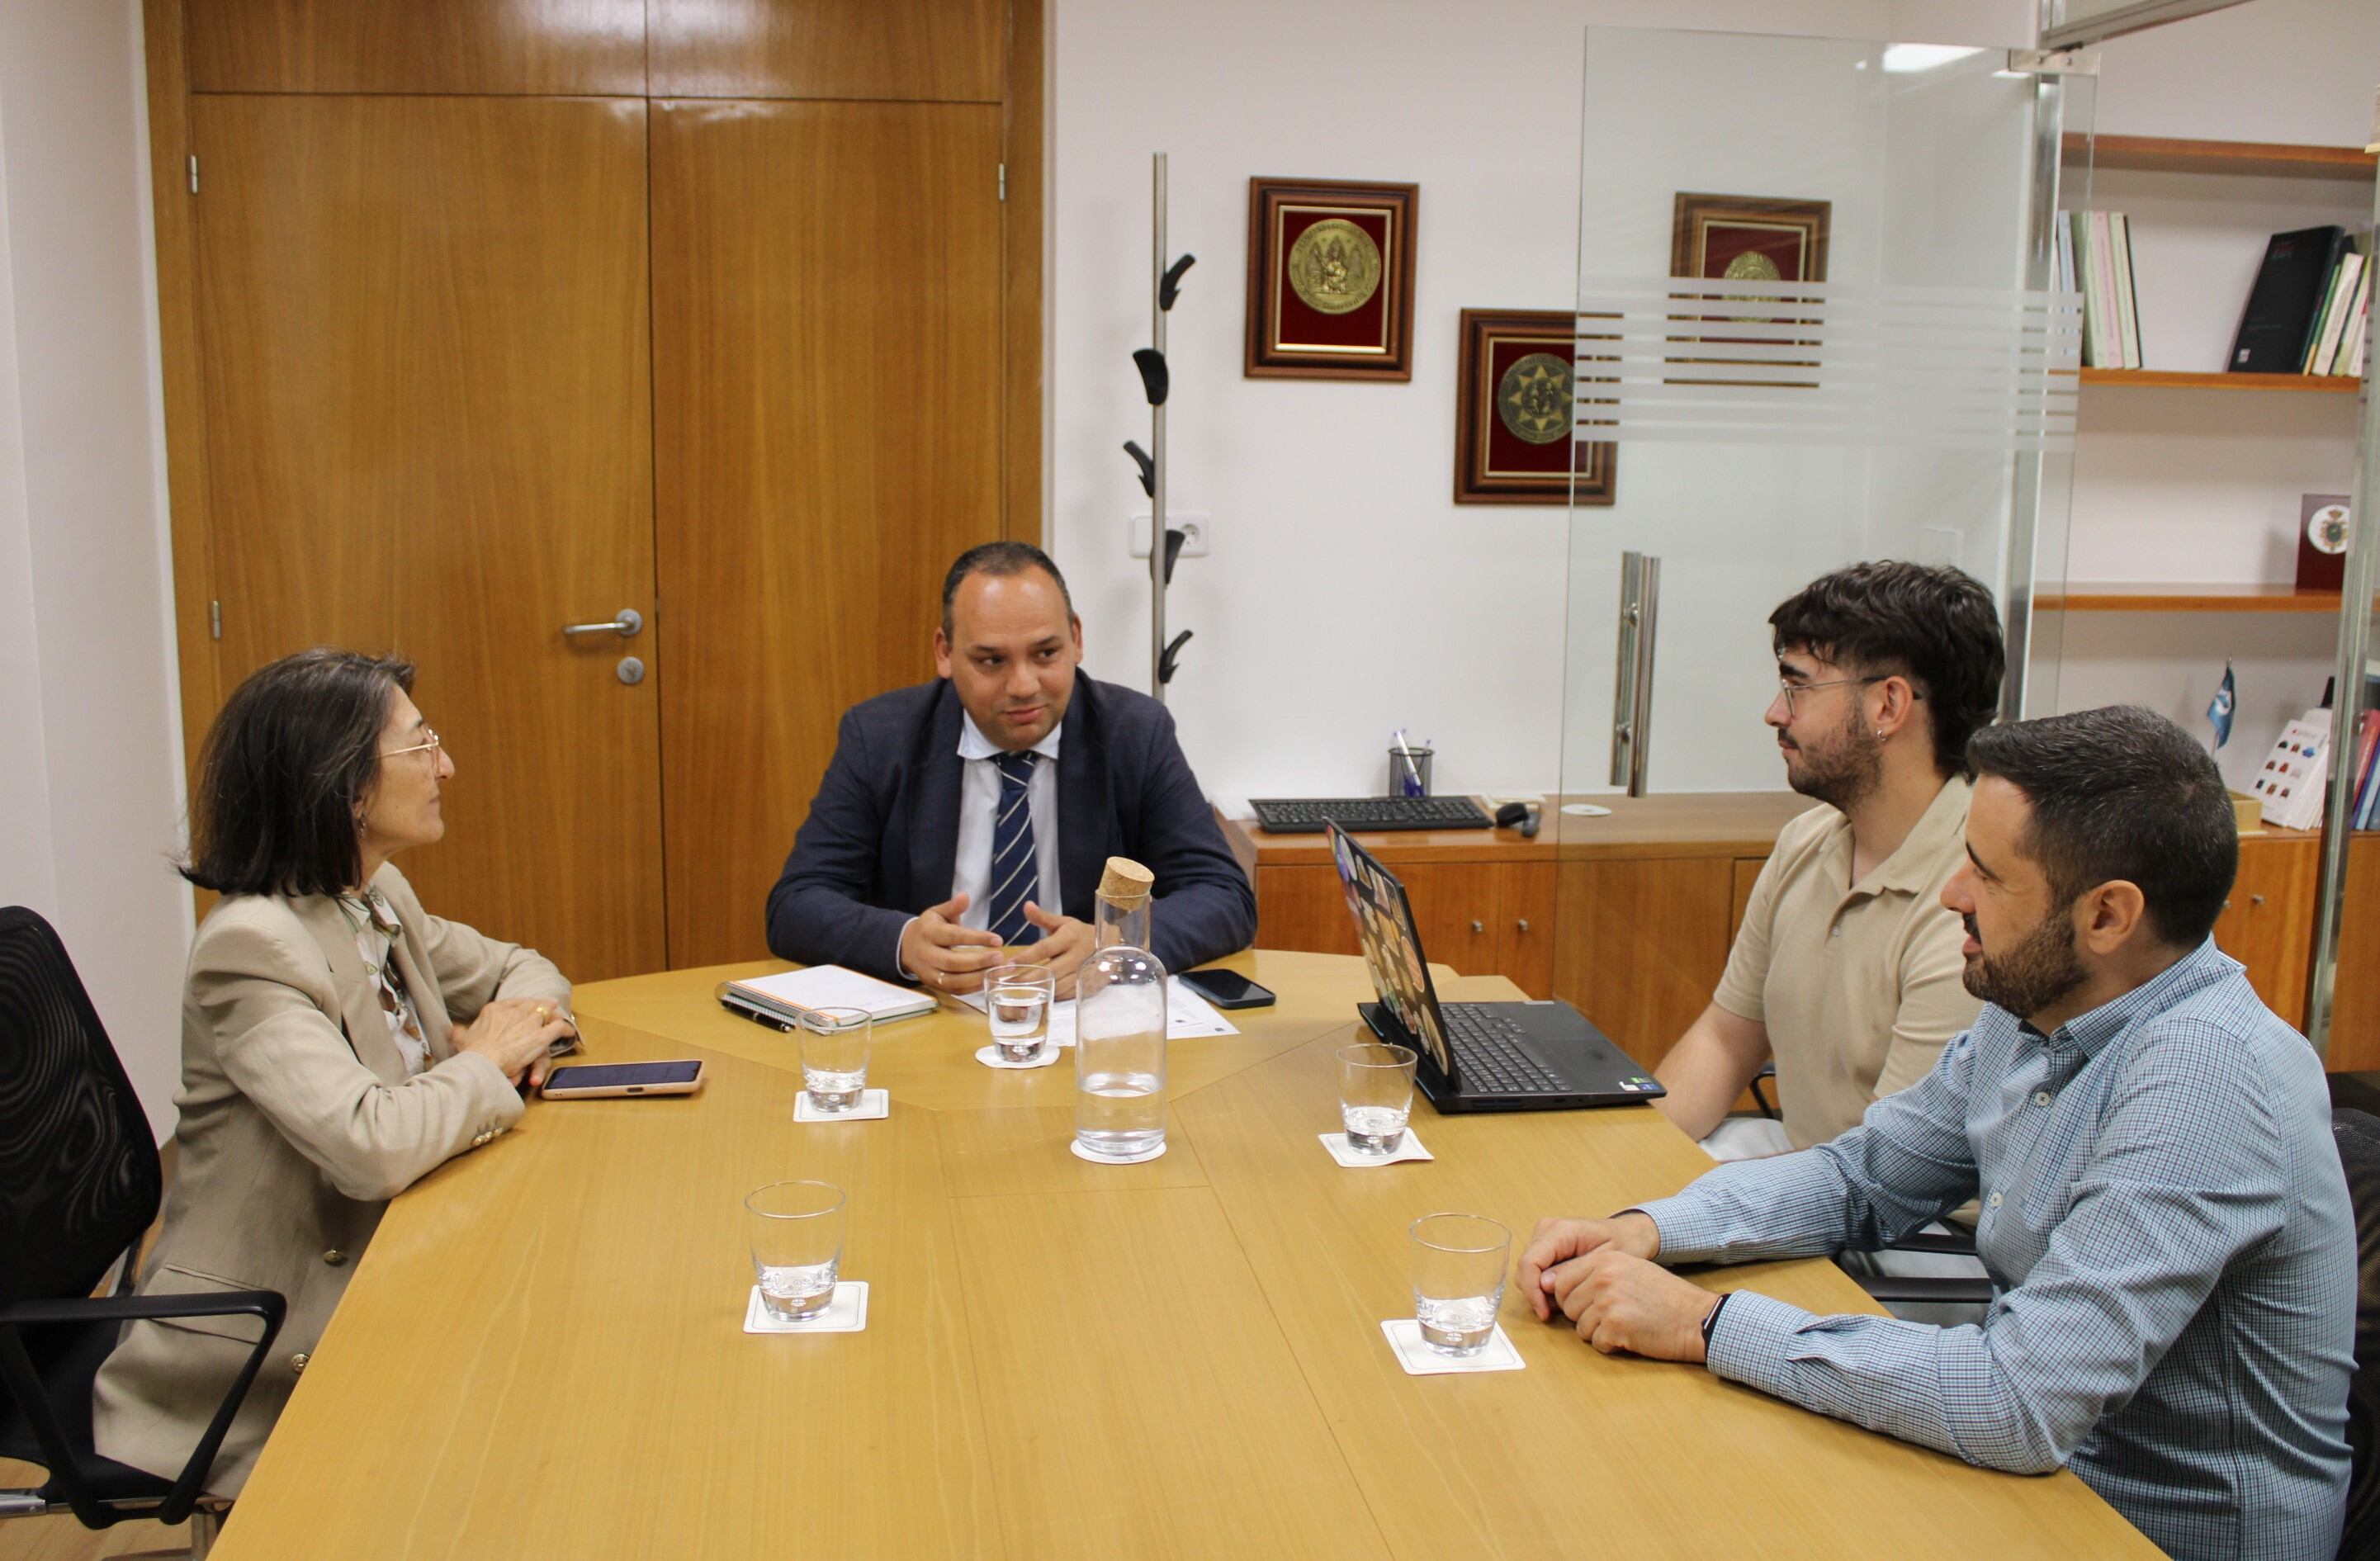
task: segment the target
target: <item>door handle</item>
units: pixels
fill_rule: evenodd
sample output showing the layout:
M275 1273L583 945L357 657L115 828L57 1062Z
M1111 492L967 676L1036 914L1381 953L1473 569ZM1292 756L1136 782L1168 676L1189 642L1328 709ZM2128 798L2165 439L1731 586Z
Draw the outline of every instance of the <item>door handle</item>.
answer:
M561 632L566 636L572 636L614 633L624 638L634 637L643 627L643 617L635 609L623 608L613 620L596 623L563 625Z

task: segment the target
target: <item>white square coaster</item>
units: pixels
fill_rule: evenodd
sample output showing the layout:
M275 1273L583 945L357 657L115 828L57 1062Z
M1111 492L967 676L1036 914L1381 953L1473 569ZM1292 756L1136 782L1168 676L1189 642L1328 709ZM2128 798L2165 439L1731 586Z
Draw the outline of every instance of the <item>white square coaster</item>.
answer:
M834 1123L886 1119L889 1115L889 1093L885 1088L863 1089L858 1105L849 1110L832 1113L821 1113L814 1110L807 1089L797 1092L793 1119L797 1122Z
M769 1313L757 1284L749 1291L743 1331L753 1334L843 1333L865 1330L869 1286L866 1281L839 1280L828 1306L816 1317L803 1321L783 1320Z
M977 1061L987 1067L998 1070L1033 1070L1053 1066L1062 1054L1058 1047L1045 1039L1042 1043L1038 1059L1026 1061L1010 1061L1002 1058L997 1045L987 1045L972 1054Z
M1463 1359L1438 1353L1422 1340L1418 1322L1413 1317L1385 1320L1379 1325L1402 1367L1409 1374L1416 1375L1513 1371L1524 1369L1525 1364L1500 1324L1488 1343L1476 1355Z
M1397 1152L1390 1155L1375 1155L1360 1153L1351 1148L1346 1133L1325 1133L1318 1136L1339 1166L1349 1168L1368 1168L1408 1161L1429 1161L1436 1157L1422 1145L1416 1133L1409 1126L1405 1131Z
M1139 1155L1126 1157L1111 1157L1091 1154L1084 1148L1078 1140L1069 1140L1069 1149L1078 1158L1096 1165L1114 1166L1144 1163L1163 1156L1167 1145L1161 1141L1154 1149Z

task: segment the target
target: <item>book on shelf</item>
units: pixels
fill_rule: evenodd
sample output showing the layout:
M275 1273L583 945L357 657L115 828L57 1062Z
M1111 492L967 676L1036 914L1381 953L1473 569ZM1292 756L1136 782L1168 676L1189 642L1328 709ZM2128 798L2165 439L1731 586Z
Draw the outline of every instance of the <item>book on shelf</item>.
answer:
M2376 805L2380 805L2380 786L2374 786L2375 751L2380 751L2380 709L2367 710L2362 716L2355 782L2350 793L2352 804L2350 814L2351 828L2362 829L2372 828Z
M2303 372L2315 336L2332 275L2349 244L2346 231L2334 224L2272 236L2242 314L2227 368L2232 371L2288 374Z
M2062 289L2078 293L2082 300L2082 361L2085 366L2105 369L2140 369L2143 363L2128 220L2121 212L2069 212L2055 230L2058 280Z

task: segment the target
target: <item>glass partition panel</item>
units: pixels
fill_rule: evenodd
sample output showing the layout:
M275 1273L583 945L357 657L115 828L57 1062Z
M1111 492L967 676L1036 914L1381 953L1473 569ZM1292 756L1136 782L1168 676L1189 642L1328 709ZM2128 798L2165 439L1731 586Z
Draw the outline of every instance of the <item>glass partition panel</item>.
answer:
M2089 132L2090 79L2012 72L2006 51L1822 39L1594 27L1585 38L1575 414L1581 471L1609 472L1609 484L1574 479L1571 514L1554 988L1642 1060L1652 1062L1707 1000L1748 879L1791 799L1767 709L1777 689L1767 616L1779 601L1821 574L1861 559L1958 563L2002 602L2012 650L2011 709L2027 663L2033 546L2043 529L2061 551L2071 472L2080 298L2055 289L2051 244L2062 132ZM1666 809L1707 843L1712 818L1727 817L1746 861L1688 845L1671 871L1656 860ZM1623 788L1649 794L1609 817L1584 816ZM1657 595L1635 565L1658 559Z

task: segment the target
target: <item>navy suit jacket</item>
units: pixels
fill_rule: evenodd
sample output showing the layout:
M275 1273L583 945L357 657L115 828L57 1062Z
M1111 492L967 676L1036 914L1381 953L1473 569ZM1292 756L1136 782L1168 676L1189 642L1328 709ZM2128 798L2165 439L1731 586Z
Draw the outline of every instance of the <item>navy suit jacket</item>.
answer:
M779 957L803 964L832 963L896 980L899 934L908 918L952 896L964 763L957 755L963 708L950 682L940 679L869 699L844 713L834 754L767 904L768 945ZM1229 847L1179 745L1171 715L1148 696L1077 673L1064 720L1057 771L1062 914L1088 923L1106 857L1121 854L1147 865L1155 875L1152 950L1170 971L1184 970L1251 945L1257 922L1255 891Z

